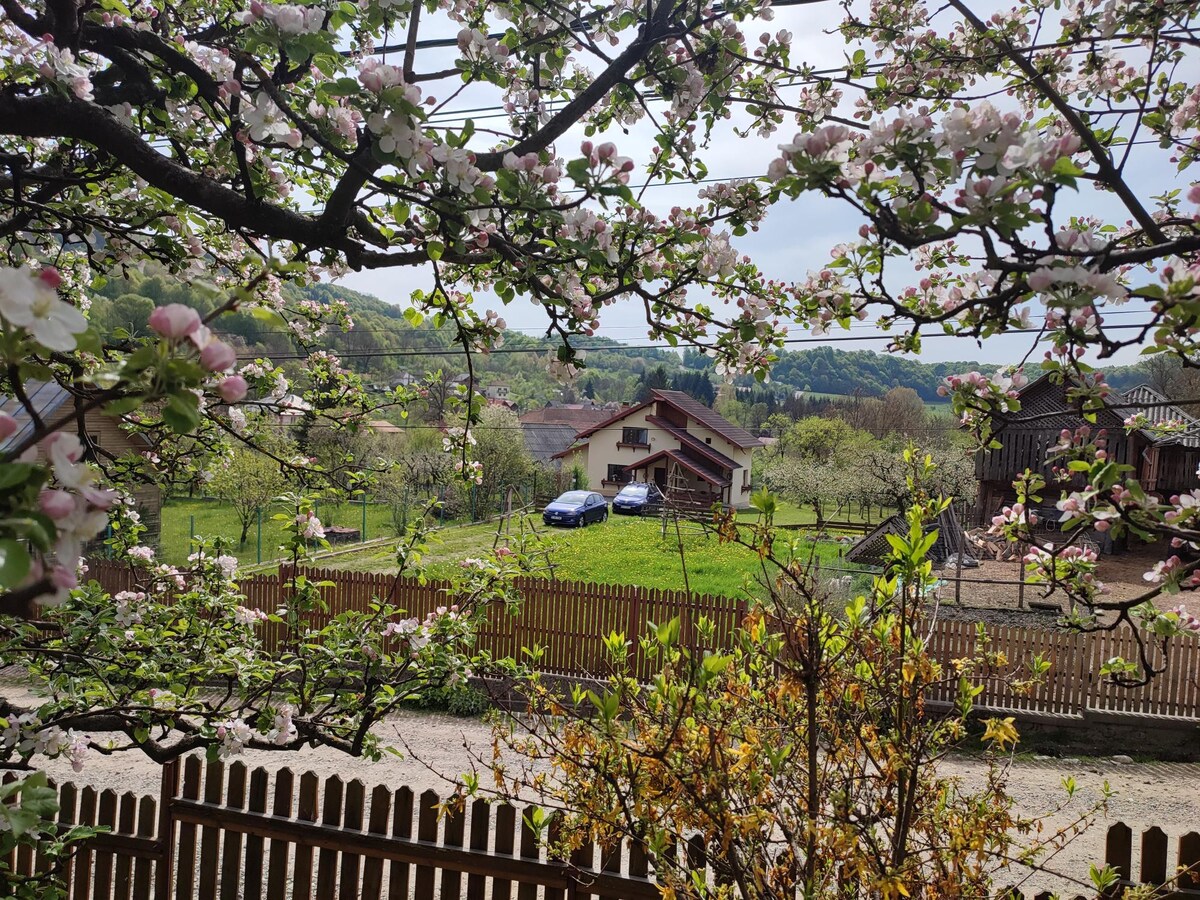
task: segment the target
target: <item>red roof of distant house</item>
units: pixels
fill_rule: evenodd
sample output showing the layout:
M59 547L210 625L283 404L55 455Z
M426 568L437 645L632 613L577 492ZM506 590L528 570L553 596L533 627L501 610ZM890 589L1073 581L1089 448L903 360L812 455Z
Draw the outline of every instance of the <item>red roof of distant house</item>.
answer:
M626 408L602 422L596 424L578 434L577 439L582 439L657 401L664 402L705 426L741 449L757 448L763 446L761 441L743 429L734 425L712 410L692 398L684 392L654 389L650 399L638 405Z
M608 419L614 414L612 409L598 406L578 404L557 405L527 411L519 416L521 424L541 424L570 425L579 432Z

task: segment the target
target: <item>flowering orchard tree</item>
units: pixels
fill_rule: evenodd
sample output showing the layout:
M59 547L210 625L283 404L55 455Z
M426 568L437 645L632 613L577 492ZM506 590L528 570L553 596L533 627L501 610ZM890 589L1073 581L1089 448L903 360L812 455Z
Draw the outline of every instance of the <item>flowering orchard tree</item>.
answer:
M1094 407L1108 388L1092 365L1132 345L1195 363L1200 188L1185 179L1196 158L1200 88L1186 78L1196 65L1196 5L1185 0L1024 2L985 18L966 1L848 3L840 32L849 45L842 65L826 70L809 63L768 2L527 3L370 0L305 4L0 0L0 230L8 267L0 273L4 389L21 413L0 423L7 436L0 543L0 606L26 616L74 591L79 548L127 508L106 477L176 477L171 461L243 439L244 395L283 397L288 388L269 360L245 361L211 333L214 320L233 307L253 309L308 341L338 310L285 302L279 285L360 270L422 268L433 286L412 299L470 351L493 349L503 340L504 318L475 308L475 294L535 302L562 345L550 368L569 378L583 365L573 345L620 303L639 305L653 337L706 347L724 373L765 375L790 326L821 332L869 319L894 332L896 349L916 351L928 331L983 338L1039 324L1053 349L1028 363L1069 381L1080 405ZM1151 497L1082 433L1060 448L1087 486L1063 504L1064 526L1073 534L1091 526L1200 545L1196 497ZM204 321L180 306L155 311L153 339L104 345L86 323L87 289L105 273L150 262L213 287L223 299ZM764 272L736 249L739 240L815 202L842 204L862 227L811 275ZM1040 549L1031 562L1047 581L1164 637L1196 629L1186 612L1159 612L1149 596L1119 603L1104 600L1091 559ZM945 390L985 441L994 416L1020 416L1013 392L1025 373L950 379ZM121 466L91 448L83 419L91 412L124 417L163 449ZM319 409L367 411L361 384L328 355L309 367ZM764 149L761 180L709 179L708 159L732 138ZM53 379L73 398L66 411L44 421L25 386ZM697 182L695 201L656 211L641 184ZM1151 593L1192 587L1197 564L1173 561L1152 573ZM477 479L466 427L449 435L464 474ZM1028 527L1023 504L995 523L1016 538ZM833 4L780 2L774 6L803 26L807 10ZM480 103L497 114L467 118ZM270 733L266 711L251 726Z
M906 515L907 527L891 544L890 576L877 579L870 594L835 612L803 557L811 552L780 538L772 523L776 501L764 492L753 497L761 518L751 525L730 515L718 522L720 538L758 551L768 598L754 606L728 642L706 616L660 622L637 636L614 632L603 640L610 676L566 698L534 670L524 672L528 715L495 724L496 744L517 752L480 757L466 787L515 797L533 795L563 815L548 836L562 860L588 841L619 854L622 840L630 839L647 853L664 897L759 900L806 897L922 898L999 896L998 887L1027 879L1031 870L1052 871L1054 857L1085 828L1108 797L1058 829L1017 813L1008 794L1007 752L1018 739L1012 717L983 720L984 777L970 787L938 770L946 752L971 740L969 718L985 677L1005 679L1018 691L1037 682L1051 664L1038 655L1015 667L990 647L982 627L976 653L944 665L929 657L922 593L936 579L927 552L935 538L925 531L950 502L932 499L919 488L932 477L931 463L910 452L912 506ZM1057 803L1062 811L1075 792L1069 778ZM639 659L655 666L654 678L638 677ZM1097 890L1114 875L1092 868ZM946 714L931 712L938 700L951 706Z

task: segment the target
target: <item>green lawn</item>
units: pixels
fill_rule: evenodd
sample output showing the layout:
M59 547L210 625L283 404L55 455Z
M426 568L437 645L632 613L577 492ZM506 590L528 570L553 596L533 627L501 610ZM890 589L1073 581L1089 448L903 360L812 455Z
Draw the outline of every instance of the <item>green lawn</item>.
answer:
M776 497L777 508L773 523L781 527L798 526L816 526L816 517L810 505L801 507L789 501ZM863 512L857 505L848 505L838 512L832 503L826 507L826 519L843 522L866 522ZM737 518L741 522L754 522L760 515L755 509L746 509L738 512ZM881 520L879 510L873 510L870 524L878 524ZM884 518L892 512L890 510L883 513Z
M631 584L660 589L683 590L685 581L677 537L672 527L664 540L659 520L613 517L606 522L581 529L543 529L550 545L556 579L615 584ZM762 572L756 553L732 544L721 545L715 536L702 534L698 526L681 526L688 585L693 592L731 596L744 596L747 589L758 595L762 591L749 580ZM495 526L480 525L445 529L439 533L442 543L434 544L426 561L429 574L436 577L457 571L460 560L490 553L495 539ZM339 557L330 563L338 568L359 571L388 572L397 569L392 551L375 549ZM826 565L835 565L838 558L838 547L829 541L816 544L818 558ZM801 552L807 554L813 546L801 535L788 534L779 538L776 552L784 552L787 542L796 539Z
M236 543L240 533L239 520L231 507L217 500L170 500L162 508L162 531L159 557L169 563L182 563L191 552L190 537L194 535L206 538L224 537ZM317 507L318 516L326 527L337 525L363 529L363 507L361 503L318 502ZM287 511L280 507L262 510L261 559L269 560L280 556L279 546L283 543L283 525L271 519L274 514ZM394 534L389 507L382 504L367 504L366 540ZM234 550L242 564L256 563L259 558L258 529L255 521L251 526L245 546Z

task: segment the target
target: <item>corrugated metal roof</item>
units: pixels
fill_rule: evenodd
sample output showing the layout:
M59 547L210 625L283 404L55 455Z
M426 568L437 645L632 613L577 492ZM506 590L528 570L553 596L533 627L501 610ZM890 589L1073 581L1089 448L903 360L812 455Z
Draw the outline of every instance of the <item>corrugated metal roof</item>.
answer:
M1186 430L1178 432L1156 435L1152 431L1150 436L1159 444L1176 444L1191 447L1200 447L1200 420L1174 404L1165 396L1148 385L1142 384L1123 392L1126 403L1136 405L1136 408L1123 410L1127 416L1140 413L1146 417L1151 424L1158 425L1174 419L1185 424Z
M743 429L733 424L715 412L681 391L661 390L652 390L653 397L669 403L742 449L758 448L764 445L759 439Z
M28 381L24 383L25 392L38 416L44 420L52 416L65 403L71 398L71 394L55 382ZM17 421L17 430L0 444L0 453L18 445L34 432L34 424L25 406L14 397L0 396L0 411L9 414Z
M1187 431L1165 434L1144 428L1137 430L1150 442L1164 445L1171 444L1200 448L1200 421L1173 404L1165 397L1147 385L1140 385L1125 392L1111 391L1105 399L1103 407L1096 411L1096 427L1123 432L1125 418L1141 413L1152 423L1160 423L1172 419L1180 419L1191 426ZM1048 431L1073 430L1086 423L1080 410L1067 400L1067 385L1054 383L1047 374L1027 385L1021 392L1021 410L1014 415L1014 421L1002 422L999 430Z
M573 426L565 424L523 423L521 427L525 446L534 459L543 463L550 461L554 456L570 447L574 441L576 430Z
M846 553L845 559L853 563L878 566L885 565L891 558L892 550L886 535L905 536L910 526L905 516L897 514L887 519L871 532L866 535ZM937 521L938 537L928 555L936 564L941 564L953 553L965 553L965 535L952 506L940 513Z

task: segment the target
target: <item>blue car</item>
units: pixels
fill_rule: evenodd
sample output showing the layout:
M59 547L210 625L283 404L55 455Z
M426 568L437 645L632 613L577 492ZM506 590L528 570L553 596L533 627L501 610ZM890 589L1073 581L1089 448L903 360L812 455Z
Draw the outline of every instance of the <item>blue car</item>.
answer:
M564 493L546 507L543 512L543 520L546 525L556 525L572 527L583 527L592 522L604 522L608 516L608 506L603 497L597 493L578 490Z
M613 513L637 515L658 512L661 508L664 501L663 495L656 484L634 482L625 485L612 501Z

